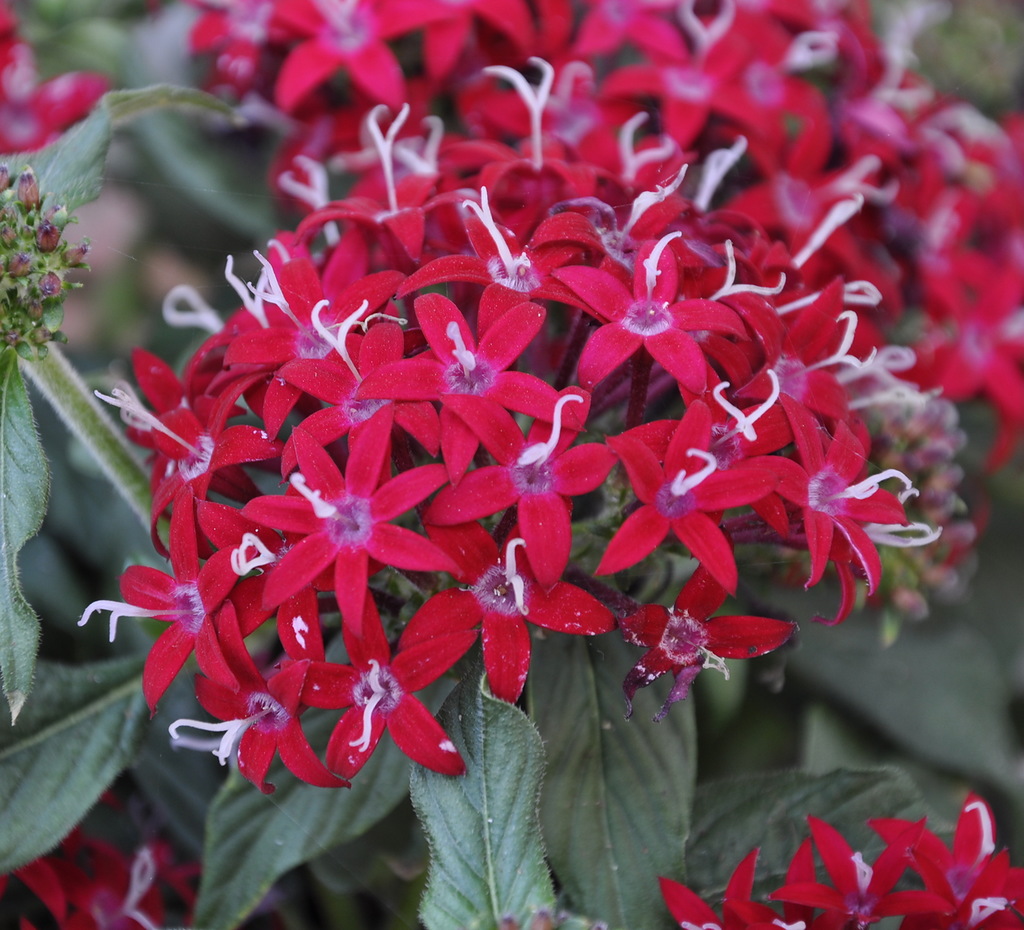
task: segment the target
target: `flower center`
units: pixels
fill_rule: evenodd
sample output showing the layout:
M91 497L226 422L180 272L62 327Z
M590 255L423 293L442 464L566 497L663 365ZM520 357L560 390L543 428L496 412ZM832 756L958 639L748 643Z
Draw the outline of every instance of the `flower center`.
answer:
M360 547L364 545L371 534L373 526L369 499L348 495L335 503L336 513L331 517L328 532L332 542L343 547Z
M196 583L193 582L179 585L172 594L177 614L176 620L191 634L198 634L206 615L205 609Z
M369 660L370 670L363 674L353 689L353 703L356 708L363 708L363 731L359 738L350 742L350 746L354 747L360 752L364 752L369 748L372 736L372 716L377 711L385 718L396 709L403 696L403 690L387 666L382 667L377 660Z
M527 464L517 464L511 468L510 473L514 485L521 494L540 494L553 490L554 478L551 466L546 460Z
M623 327L630 332L644 336L653 336L664 332L672 326L672 316L668 309L668 303L646 299L636 301L631 305L622 321Z
M248 702L249 717L253 719L254 724L260 732L273 732L282 729L292 717L285 708L267 692L256 692L250 695Z
M488 569L471 590L478 602L485 611L509 616L526 616L529 611L526 601L529 590L529 583L517 570L515 555L516 547L525 546L524 539L516 537L507 542L504 567L498 565Z
M703 624L693 618L684 610L681 614L671 609L669 619L658 647L675 663L681 665L691 665L699 658L707 643L707 634Z
M829 469L824 469L812 477L808 484L808 505L810 509L833 515L838 512L842 493L847 488L847 483L838 475Z

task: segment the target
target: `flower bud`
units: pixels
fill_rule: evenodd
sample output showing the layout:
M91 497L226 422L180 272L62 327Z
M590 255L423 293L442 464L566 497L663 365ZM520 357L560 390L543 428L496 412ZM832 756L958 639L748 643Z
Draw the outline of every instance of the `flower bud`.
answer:
M52 252L57 246L61 239L61 231L57 226L50 222L44 220L37 229L36 234L36 240L39 250L44 253Z
M10 183L10 172L8 164L3 162L0 166L0 191L6 190Z
M29 168L22 172L18 179L17 192L18 199L27 207L31 209L38 208L40 201L40 194L38 184L33 171Z
M61 278L56 272L50 271L43 275L39 282L39 290L44 298L52 297L58 295L62 289L63 283Z
M25 252L19 252L10 257L7 270L9 275L13 277L20 277L29 273L32 268L32 256Z
M68 249L65 253L65 262L68 267L77 267L84 264L84 260L90 250L90 244L88 240L83 240L82 242Z

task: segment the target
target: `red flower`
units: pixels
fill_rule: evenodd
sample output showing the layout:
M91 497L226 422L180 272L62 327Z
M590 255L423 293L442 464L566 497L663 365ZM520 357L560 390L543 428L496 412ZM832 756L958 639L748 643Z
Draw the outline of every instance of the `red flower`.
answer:
M704 667L714 667L729 677L723 660L756 657L777 648L789 639L796 628L792 623L758 616L710 616L725 601L726 591L703 566L699 566L694 574L682 589L671 610L659 605L646 605L619 623L627 643L648 647L648 651L627 675L623 685L628 707L628 714L632 714L632 699L638 688L647 686L670 670L675 676L675 684L655 720L662 720L673 702L686 698L691 683Z

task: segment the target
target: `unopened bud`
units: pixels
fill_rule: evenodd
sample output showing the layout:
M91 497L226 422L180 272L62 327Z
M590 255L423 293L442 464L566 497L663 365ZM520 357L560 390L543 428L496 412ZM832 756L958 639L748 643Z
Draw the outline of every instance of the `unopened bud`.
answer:
M31 169L27 169L21 173L18 179L17 194L19 200L28 208L33 209L39 206L40 200L40 196L38 184L34 173Z
M76 267L82 265L90 250L90 245L88 240L83 240L82 242L72 247L68 248L64 256L67 267Z
M50 271L43 275L39 282L39 286L40 292L44 298L53 297L60 293L63 285L62 279L56 272Z
M48 221L43 221L36 230L36 240L39 250L44 253L52 252L57 246L61 239L61 230L54 224Z
M27 303L27 311L30 318L37 321L42 319L44 314L44 308L42 302L36 298Z
M0 242L6 245L10 245L17 237L17 231L13 227L4 225L6 226L0 227Z
M6 190L9 186L10 182L10 171L7 163L2 163L0 166L0 191Z
M49 208L44 215L44 219L61 229L67 224L70 218L67 208L61 205L57 205Z
M498 926L499 930L520 930L520 925L517 919L512 915L506 915L501 918Z
M545 909L541 909L534 914L529 925L529 930L554 930L555 926L554 919L551 913Z
M32 258L27 252L19 252L12 256L9 261L7 270L9 275L13 277L20 277L30 273L32 266Z

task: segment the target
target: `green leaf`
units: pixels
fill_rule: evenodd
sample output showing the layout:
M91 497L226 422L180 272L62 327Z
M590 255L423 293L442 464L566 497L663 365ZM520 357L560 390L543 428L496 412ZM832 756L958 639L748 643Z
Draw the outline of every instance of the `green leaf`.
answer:
M348 789L324 789L302 783L277 761L272 767L269 779L278 789L268 797L235 772L228 778L211 805L207 821L203 869L195 915L195 925L206 930L231 930L240 925L277 879L290 870L340 844L360 836L393 809L406 795L408 783L408 761L386 737ZM303 718L308 739L314 747L326 744L337 714L308 714Z
M0 874L6 874L52 849L81 819L119 773L131 762L149 719L141 690L141 660L133 658L69 667L40 661L34 698L23 711L17 727L0 725Z
M554 893L544 860L537 814L537 798L544 767L544 751L537 730L518 708L492 696L481 681L470 679L459 686L443 707L439 719L465 760L468 772L462 777L445 776L416 765L411 780L411 796L432 848L427 887L421 907L421 919L429 930L495 930L506 916L513 915L524 928L538 909L554 907Z
M662 723L651 722L664 696L657 685L637 693L633 718L625 720L622 680L639 656L615 633L593 638L552 635L536 643L530 678L530 707L544 740L548 758L548 772L541 798L542 829L552 867L574 909L626 930L644 930L672 925L656 882L660 874L682 879L696 764L695 731L691 701L676 703Z
M216 98L197 90L166 85L154 85L133 90L112 91L100 98L90 115L72 127L54 142L37 152L0 155L0 161L8 164L13 173L30 164L37 175L40 192L71 211L97 197L102 186L104 167L114 125L125 122L144 112L156 109L177 108L203 109L229 117L234 113L229 106Z
M15 352L0 350L0 673L13 724L17 719L31 690L39 639L39 620L23 595L18 577L17 556L24 543L37 532L45 515L49 479L48 470Z
M798 772L773 773L707 783L697 788L693 822L687 846L687 886L709 901L721 897L732 871L751 850L759 847L757 877L759 886L776 888L782 883L791 858L808 833L807 815L821 817L837 828L855 848L880 850L881 844L866 825L868 818L886 816L917 819L925 814L919 793L908 777L894 768L862 771L838 770L819 777Z

